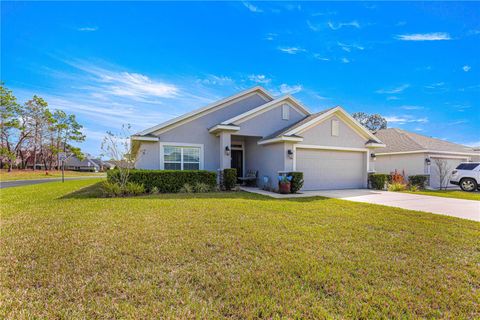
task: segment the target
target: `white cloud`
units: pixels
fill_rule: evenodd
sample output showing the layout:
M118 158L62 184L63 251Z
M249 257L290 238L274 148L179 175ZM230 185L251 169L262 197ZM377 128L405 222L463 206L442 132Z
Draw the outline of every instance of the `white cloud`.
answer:
M465 65L462 67L463 71L468 72L470 71L471 67L472 66L466 65Z
M253 75L249 75L248 78L250 81L261 84L267 84L271 82L271 79L262 74L251 74Z
M434 33L412 34L408 34L398 35L397 34L396 39L404 41L432 41L447 40L451 40L451 36L447 33L443 32L436 32Z
M319 32L321 28L317 25L313 24L310 20L307 20L307 25L311 30L317 32L318 30Z
M230 85L234 84L234 80L231 78L226 76L208 75L206 78L198 80L202 83L208 85L222 85L220 86Z
M81 27L77 29L78 31L87 32L93 32L98 30L98 27L94 26L96 27Z
M302 48L298 47L280 47L279 50L286 53L291 54L295 54L303 52L307 51L306 50Z
M406 89L411 86L408 84L403 84L403 85L390 89L380 89L376 91L376 93L385 94L395 94L403 92Z
M461 143L460 141L459 145L460 144L471 147L476 148L480 147L480 140L476 140L478 141L472 141Z
M430 89L436 89L443 88L445 84L445 82L435 82L437 83L433 83L429 85L425 86L425 88Z
M266 40L271 41L275 40L275 38L279 35L275 33L267 33L265 37Z
M262 13L263 11L263 10L251 3L247 2L242 2L245 7L250 11L256 13Z
M390 96L385 99L389 100L400 100L400 98L396 96Z
M298 85L293 85L281 84L278 91L279 91L280 94L294 94L299 92L302 91L303 87L301 85L297 84Z
M360 28L360 24L355 20L350 22L338 23L336 24L330 21L327 24L329 28L333 30L337 30L342 28L345 27L349 27Z
M343 50L347 52L351 52L353 50L351 49L364 50L364 47L356 44L347 44L339 42L337 42L337 45Z
M350 61L350 60L346 58L342 58L341 61L341 62L346 64L351 62Z
M423 106L413 105L404 105L400 106L401 109L408 110L420 110L425 108Z
M313 54L313 57L318 60L325 61L330 61L330 58L324 57L323 55L317 54Z
M426 123L428 122L428 118L427 117L419 118L413 116L407 115L403 115L405 116L388 116L384 118L390 123L404 124L407 123Z

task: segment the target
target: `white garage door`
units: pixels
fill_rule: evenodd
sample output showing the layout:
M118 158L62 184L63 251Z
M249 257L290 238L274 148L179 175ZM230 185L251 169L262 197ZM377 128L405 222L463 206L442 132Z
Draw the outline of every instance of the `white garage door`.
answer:
M447 174L445 178L445 181L442 186L443 188L447 183L447 187L457 187L449 183L450 176L452 171L462 162L466 162L468 159L459 159L437 158L433 158L432 156L430 167L430 187L437 189L440 188L440 177L438 165L437 165L435 159L440 160L446 162L446 168L448 169Z
M366 156L365 152L349 152L328 150L306 149L297 149L296 154L296 170L304 173L304 190L341 189L358 188L362 188L366 187L366 169L365 160Z

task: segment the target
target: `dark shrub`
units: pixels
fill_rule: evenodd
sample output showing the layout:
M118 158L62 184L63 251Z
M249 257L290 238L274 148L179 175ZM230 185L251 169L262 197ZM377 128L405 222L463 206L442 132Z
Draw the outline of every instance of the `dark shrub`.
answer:
M186 170L182 171L172 170L139 170L135 169L130 171L128 181L131 182L143 185L148 193L155 187L156 187L159 193L177 193L185 184L194 185L198 183L204 183L213 188L216 186L216 174L217 173L203 170ZM116 181L116 175L120 174L118 170L109 170L107 173L107 180L111 182Z
M426 185L428 179L428 175L412 175L408 177L409 183L410 185L415 186L421 189L424 189Z
M291 184L291 188L290 186L291 193L296 193L302 188L304 183L303 176L303 172L292 172L288 173L288 176L292 177L290 182Z
M388 174L370 174L369 177L369 181L372 188L378 190L383 190L385 187L386 182L389 180L390 175Z
M223 185L226 191L227 190L228 191L234 188L236 184L237 176L237 172L235 168L229 168L223 170Z

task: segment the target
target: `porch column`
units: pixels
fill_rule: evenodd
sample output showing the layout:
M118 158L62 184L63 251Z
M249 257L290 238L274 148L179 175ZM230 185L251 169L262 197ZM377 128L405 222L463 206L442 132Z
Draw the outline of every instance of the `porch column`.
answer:
M220 169L222 170L227 168L231 168L231 133L229 132L223 131L219 133L220 151ZM227 156L226 151L226 146L230 150Z

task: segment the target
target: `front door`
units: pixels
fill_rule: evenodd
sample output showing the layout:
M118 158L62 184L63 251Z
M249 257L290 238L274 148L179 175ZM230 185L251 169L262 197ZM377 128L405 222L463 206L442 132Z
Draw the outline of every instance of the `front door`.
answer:
M242 177L243 175L243 150L235 150L235 149L231 151L231 168L235 168L237 171L237 177Z

